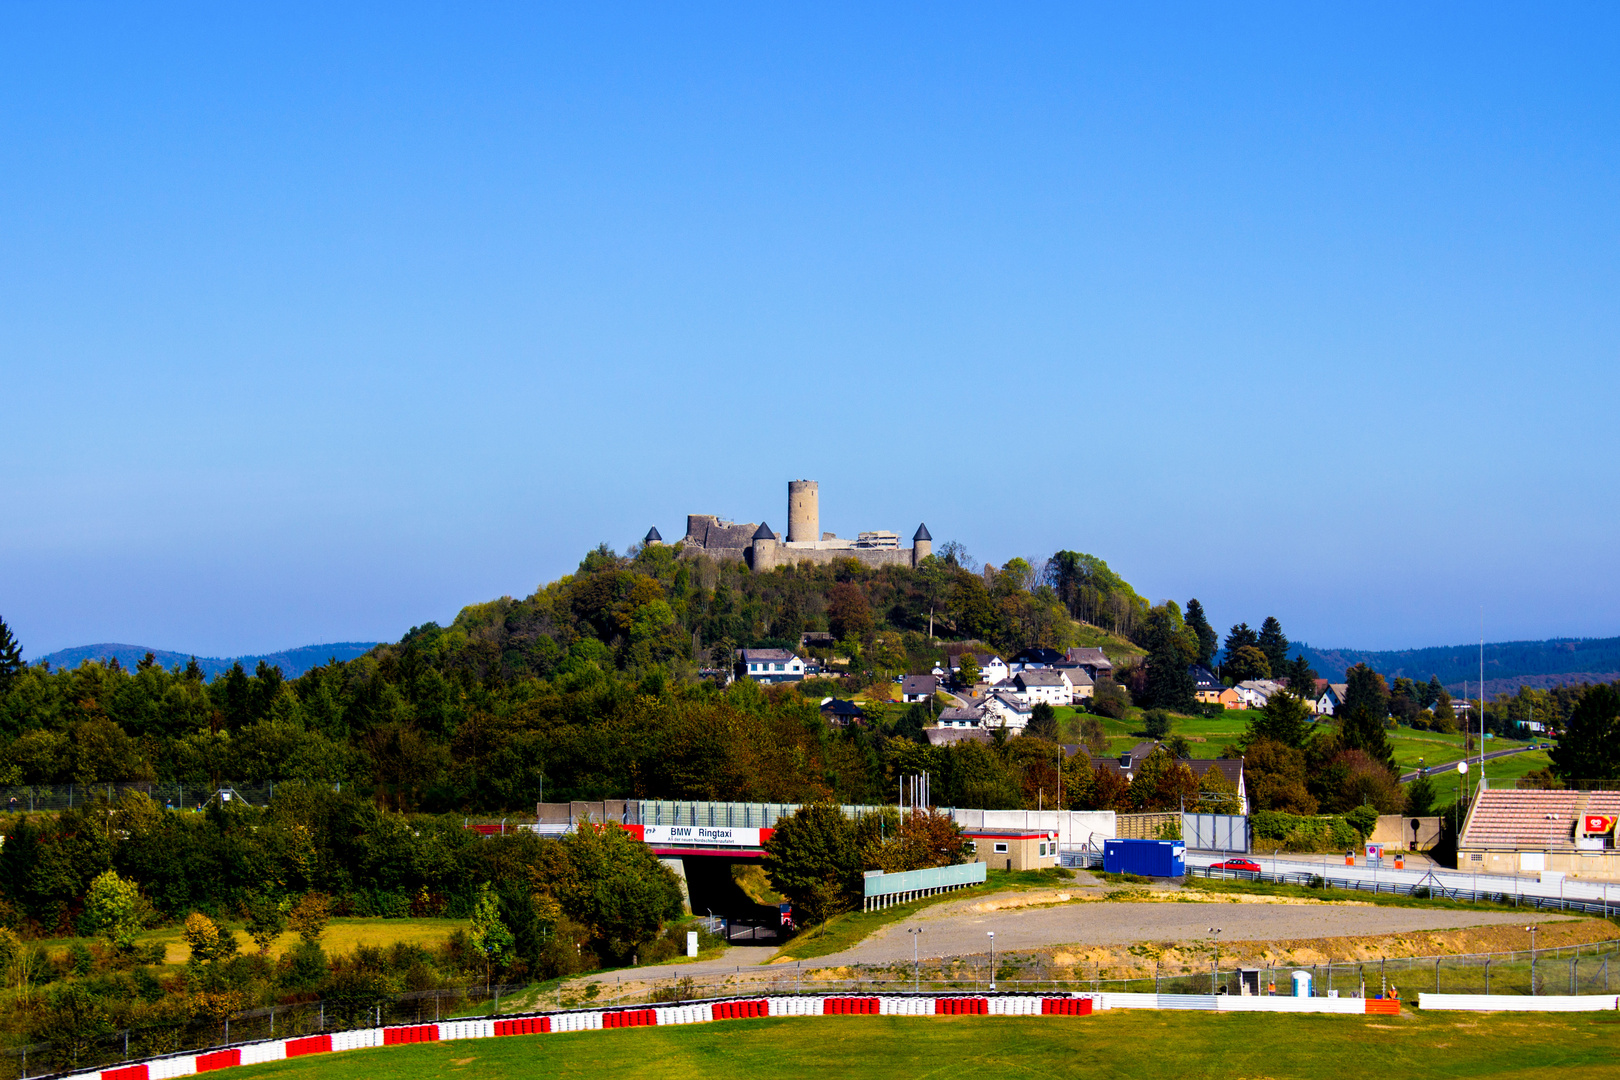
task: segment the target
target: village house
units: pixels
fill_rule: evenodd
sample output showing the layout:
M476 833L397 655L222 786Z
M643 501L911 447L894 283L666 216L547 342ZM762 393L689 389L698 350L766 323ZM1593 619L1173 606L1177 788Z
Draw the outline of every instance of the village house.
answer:
M1202 665L1193 664L1189 670L1195 685L1195 699L1201 703L1218 704L1222 693L1226 688L1219 678Z
M736 655L746 677L761 683L777 683L803 680L805 676L805 665L803 660L789 650L781 649L758 649L745 648L736 650Z
M938 677L931 675L908 675L901 682L901 700L907 703L926 703L932 700L938 689Z
M1001 727L1015 733L1021 733L1032 717L1033 707L1016 693L998 689L990 692L981 703L985 711L984 724L989 727Z
M962 655L973 655L980 671L979 681L993 686L1007 679L1011 673L1010 668L1000 657L992 654L979 653L953 655L949 660L951 675L960 685L960 664Z
M1112 677L1113 666L1100 647L1071 647L1066 652L1066 659L1070 662L1080 665L1094 682L1103 677Z
M1042 703L1055 707L1072 705L1074 699L1073 686L1065 672L1047 668L1021 670L1011 679L1019 697L1031 706Z

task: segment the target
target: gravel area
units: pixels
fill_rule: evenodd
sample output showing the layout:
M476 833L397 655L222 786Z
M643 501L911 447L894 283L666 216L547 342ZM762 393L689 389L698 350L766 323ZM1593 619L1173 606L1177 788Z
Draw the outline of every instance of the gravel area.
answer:
M1155 902L1083 902L1048 907L976 912L969 903L926 912L922 918L887 926L852 950L814 960L816 967L849 964L884 964L912 959L911 926L923 926L920 956L934 958L974 954L986 951L988 931L994 931L997 951L1027 950L1063 945L1107 945L1207 939L1211 925L1222 928L1221 941L1260 941L1385 934L1507 924L1523 925L1539 917L1527 914L1319 904L1293 905ZM1549 912L1539 919L1568 918Z

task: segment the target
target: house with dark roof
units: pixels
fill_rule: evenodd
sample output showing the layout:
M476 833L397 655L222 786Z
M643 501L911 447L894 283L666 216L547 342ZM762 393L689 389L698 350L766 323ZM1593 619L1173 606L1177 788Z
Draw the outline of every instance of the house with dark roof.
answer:
M1031 647L1020 651L1010 660L1010 669L1015 672L1049 667L1064 659L1064 655L1053 648Z
M1223 682L1204 666L1193 663L1188 669L1195 683L1195 699L1202 703L1219 703L1222 691L1226 689Z
M1236 788L1241 814L1249 814L1243 758L1220 759L1181 758L1180 762L1190 768L1201 780L1213 770ZM1148 740L1137 744L1116 759L1111 758L1099 759L1097 766L1119 774L1128 782L1135 778L1135 774L1149 755L1162 746L1157 740Z
M832 726L843 727L856 722L865 722L865 712L853 702L835 698L827 698L821 704L820 713Z
M805 665L803 660L789 650L774 648L764 649L744 648L736 650L737 661L743 676L761 683L776 683L794 681L802 681L805 676Z
M1094 682L1102 677L1112 677L1113 666L1100 647L1071 647L1066 652L1066 659L1083 667Z
M1009 667L999 656L985 653L972 653L980 670L980 681L992 685L999 683L1007 679L1011 673ZM960 680L960 668L962 656L970 654L964 653L951 656L948 662L953 678Z
M903 702L914 703L925 703L931 701L938 689L939 680L935 675L910 675L903 677L901 685L901 698Z

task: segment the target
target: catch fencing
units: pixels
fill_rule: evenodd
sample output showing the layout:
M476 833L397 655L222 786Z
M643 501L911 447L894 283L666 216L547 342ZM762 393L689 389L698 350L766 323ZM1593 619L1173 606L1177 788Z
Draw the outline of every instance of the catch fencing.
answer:
M112 802L132 791L147 796L162 807L178 810L198 810L211 803L219 803L222 796L254 806L267 806L277 789L278 782L202 784L167 781L133 781L117 783L0 786L0 807L10 812L60 811L102 802Z
M1542 896L1487 889L1464 888L1447 884L1432 873L1417 881L1389 881L1337 878L1309 872L1260 872L1204 867L1186 867L1186 877L1278 883L1317 889L1330 889L1373 894L1448 899L1461 902L1486 903L1542 911L1563 911L1608 916L1620 913L1620 898L1612 902L1606 894L1598 898L1574 898L1559 896Z
M1249 853L1252 849L1252 834L1248 816L1195 813L1185 813L1181 815L1182 838L1189 850L1214 851L1226 853Z

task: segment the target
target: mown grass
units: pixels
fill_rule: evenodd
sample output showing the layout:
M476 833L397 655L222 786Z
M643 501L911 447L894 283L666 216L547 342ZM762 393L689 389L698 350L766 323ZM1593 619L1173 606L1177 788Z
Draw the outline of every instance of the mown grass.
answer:
M842 914L819 926L806 929L777 951L776 958L801 960L830 955L853 947L885 925L903 920L934 904L957 901L998 892L1057 887L1074 883L1074 872L1060 869L1035 871L988 871L986 884L925 897L876 911L859 911Z
M608 1076L674 1080L927 1077L932 1080L1000 1075L1118 1078L1247 1077L1293 1078L1409 1076L1523 1078L1555 1075L1565 1080L1612 1077L1620 1067L1620 1018L1612 1014L1475 1014L1405 1011L1399 1016L1343 1016L1114 1010L1087 1018L961 1017L856 1017L788 1018L420 1044L316 1056L231 1071L232 1079L408 1080L457 1076L482 1080L547 1080L554 1077Z

